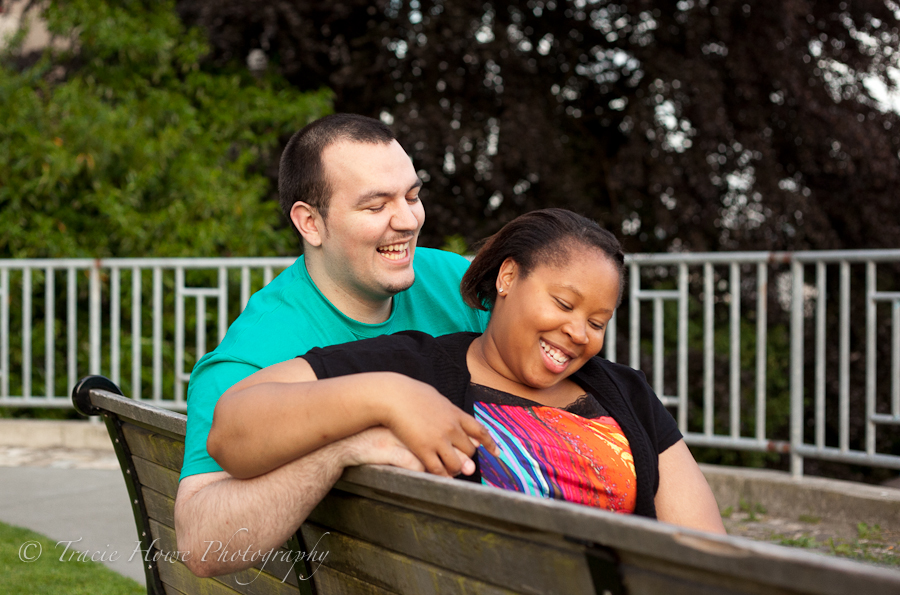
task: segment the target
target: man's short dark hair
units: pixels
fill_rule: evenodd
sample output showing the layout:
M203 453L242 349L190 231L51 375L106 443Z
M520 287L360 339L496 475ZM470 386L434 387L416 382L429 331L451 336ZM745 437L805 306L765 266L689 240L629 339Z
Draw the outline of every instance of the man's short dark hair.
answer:
M290 212L295 202L301 201L310 205L325 219L327 215L332 189L326 175L322 155L325 149L336 142L345 141L374 144L388 144L397 139L390 128L379 120L355 114L333 114L314 121L293 135L282 153L279 172L279 199L284 214L290 221Z

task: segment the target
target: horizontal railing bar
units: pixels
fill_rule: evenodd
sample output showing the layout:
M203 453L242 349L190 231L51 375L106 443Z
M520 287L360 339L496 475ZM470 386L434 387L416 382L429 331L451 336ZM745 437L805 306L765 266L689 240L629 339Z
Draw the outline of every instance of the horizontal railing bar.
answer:
M58 395L51 398L43 397L34 397L24 398L20 396L12 396L0 398L0 406L7 407L30 407L53 408L72 408L73 404L70 396L60 396ZM133 399L136 402L143 403L169 410L182 412L186 411L186 402L177 402L173 400Z
M53 396L49 398L45 396L32 396L27 398L20 396L12 395L0 398L0 406L9 407L52 407L73 408L70 396L62 395Z
M647 300L660 298L663 299L677 300L680 296L678 290L639 290L635 295L637 299L642 299Z
M743 437L733 438L728 435L714 435L710 436L699 433L688 433L683 435L685 442L690 445L725 448L741 450L788 453L791 449L789 441L773 440L761 440L754 438L749 438Z
M714 264L788 263L792 261L837 263L841 261L854 262L883 262L900 260L900 249L882 250L852 250L773 252L762 251L750 252L713 252L646 254L626 254L626 263L649 264L704 264L708 262ZM62 259L0 259L0 268L19 269L30 267L47 268L70 268L151 266L197 268L255 266L290 266L297 258L289 257L197 257L147 258L114 258L92 259L88 258Z
M869 295L870 299L877 302L887 302L900 301L900 292L875 292Z
M810 445L804 445L799 447L795 448L795 452L800 455L807 457L813 457L818 459L831 460L841 462L900 469L900 456L876 453L872 454L868 454L862 451L851 450L849 451L842 451L838 448L834 447L828 447L820 448Z
M72 268L76 269L85 268L92 268L97 261L96 259L78 258L70 259L0 259L0 269L15 269L38 268L44 269L51 268L58 268L65 269Z
M220 292L218 288L185 287L181 289L182 295L196 297L218 297Z
M88 259L84 258L72 259L0 259L0 268L16 269L33 268L92 268L96 265L100 268L109 267L133 267L137 266L171 268L169 267L198 268L239 267L244 266L258 267L271 266L289 266L296 261L297 257L209 257L203 258L181 257L171 258L120 258Z
M886 250L843 250L821 251L773 252L760 251L756 252L675 253L655 254L626 254L626 263L636 263L642 265L664 265L685 263L700 265L707 263L724 265L734 263L742 264L763 263L787 264L793 261L808 263L822 262L837 263L841 261L854 262L886 262L900 260L900 249L890 249Z
M869 419L873 422L878 424L889 425L900 425L900 417L887 414L872 414Z

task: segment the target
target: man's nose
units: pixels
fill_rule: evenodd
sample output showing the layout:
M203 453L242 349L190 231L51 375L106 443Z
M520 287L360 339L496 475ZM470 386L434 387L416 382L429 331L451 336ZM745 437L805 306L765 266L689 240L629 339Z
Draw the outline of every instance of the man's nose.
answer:
M411 205L404 199L395 207L393 216L391 222L393 229L400 231L414 231L418 229L419 225L419 221L415 213L416 204Z

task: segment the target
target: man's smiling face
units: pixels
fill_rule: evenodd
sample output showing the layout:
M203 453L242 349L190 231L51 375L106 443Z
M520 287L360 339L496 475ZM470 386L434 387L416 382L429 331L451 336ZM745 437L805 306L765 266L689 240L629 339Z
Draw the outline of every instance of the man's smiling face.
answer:
M322 251L323 263L335 288L358 300L373 302L382 301L410 287L416 279L412 264L418 234L424 222L424 209L418 196L421 183L409 157L396 141L386 144L376 144L342 141L326 147L322 156L326 176L332 191L322 236Z

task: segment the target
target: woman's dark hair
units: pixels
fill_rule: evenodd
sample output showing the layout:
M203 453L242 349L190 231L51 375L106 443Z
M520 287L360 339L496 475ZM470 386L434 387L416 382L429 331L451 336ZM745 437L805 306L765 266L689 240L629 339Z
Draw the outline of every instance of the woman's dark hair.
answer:
M464 301L473 308L484 310L492 308L497 296L496 281L502 263L509 258L516 262L522 275L526 276L538 265L547 264L563 266L570 255L572 248L581 247L595 248L603 252L619 271L619 294L617 304L621 302L625 276L624 253L620 243L612 233L600 227L596 222L565 209L550 208L535 211L519 216L485 241L462 279L460 290Z

